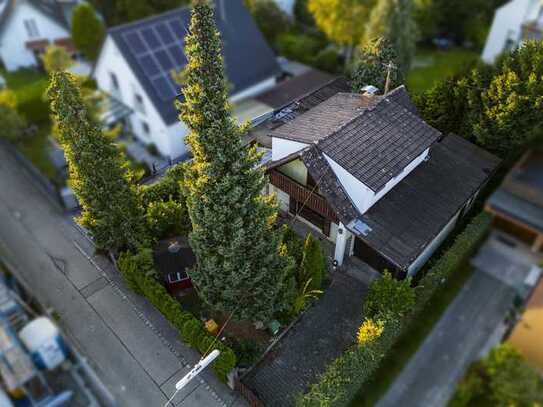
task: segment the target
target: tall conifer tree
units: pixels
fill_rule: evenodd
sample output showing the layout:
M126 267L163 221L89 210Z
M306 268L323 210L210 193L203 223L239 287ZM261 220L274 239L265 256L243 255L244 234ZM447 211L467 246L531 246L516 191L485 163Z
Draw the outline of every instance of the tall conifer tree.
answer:
M180 105L181 118L190 128L188 139L194 158L186 173L184 186L188 209L194 230L189 237L199 263L191 275L202 299L216 310L234 313L234 318L265 322L275 312L285 307L284 290L288 259L279 254L279 235L272 228L277 212L273 198L260 195L266 184L263 170L257 167L259 156L254 148L246 148L241 140L247 129L239 126L231 116L228 101L228 90L221 53L221 40L215 24L213 9L206 0L195 0L190 29L185 46L188 64L183 76L185 85L183 92L186 101Z
M130 183L128 170L120 152L109 138L102 133L87 111L75 78L67 72L54 72L51 77L51 83L48 93L51 100L51 109L58 129L57 136L69 165L69 182L79 201L83 210L78 222L89 230L97 246L102 249L119 249L126 248L135 249L147 239L142 210L138 204L134 188Z

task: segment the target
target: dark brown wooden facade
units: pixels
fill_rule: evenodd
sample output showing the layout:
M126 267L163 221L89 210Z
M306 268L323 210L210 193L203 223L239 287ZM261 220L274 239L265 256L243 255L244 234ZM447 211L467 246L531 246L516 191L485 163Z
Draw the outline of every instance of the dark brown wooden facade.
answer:
M318 192L313 188L309 188L299 183L287 176L281 173L276 169L272 169L268 172L270 179L270 183L274 186L288 194L290 198L300 203L305 207L315 212L331 222L340 223L335 212L328 203L325 198L318 194Z

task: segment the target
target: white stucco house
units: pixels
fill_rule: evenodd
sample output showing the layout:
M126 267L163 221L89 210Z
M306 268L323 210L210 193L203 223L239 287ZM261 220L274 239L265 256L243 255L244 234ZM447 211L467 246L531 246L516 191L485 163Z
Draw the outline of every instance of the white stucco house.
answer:
M179 120L174 100L182 98L179 86L172 79L172 71L180 72L187 62L184 52L184 39L187 34L190 21L190 8L185 7L110 29L93 71L99 89L105 92L124 105L130 107L133 112L123 123L138 140L147 145L153 143L162 155L173 159L187 155L188 151L184 139L188 128ZM234 103L239 103L266 91L273 87L280 72L275 56L241 0L215 0L215 13L218 27L222 36L227 77L232 86L230 100Z
M70 36L70 24L73 8L78 4L78 0L0 0L0 58L4 66L9 72L22 68L40 65L40 56L50 44L54 44L66 47L71 53L75 51Z
M288 15L292 17L294 13L294 9L296 1L297 0L274 0L274 2L278 5L280 9Z
M539 40L543 38L543 2L540 0L511 0L496 10L493 22L483 52L482 57L483 61L490 64L494 62L498 56L504 52L509 51L519 46L523 40L535 39Z
M497 158L454 134L445 136L421 119L405 88L401 86L384 96L373 93L352 93L344 80L336 79L276 111L265 121L252 129L257 139L271 147L271 160L266 164L270 182L267 193L276 194L281 209L305 223L335 244L335 259L340 266L347 256L356 256L377 271L389 270L401 278L416 273L441 244L472 205L478 193L500 162Z

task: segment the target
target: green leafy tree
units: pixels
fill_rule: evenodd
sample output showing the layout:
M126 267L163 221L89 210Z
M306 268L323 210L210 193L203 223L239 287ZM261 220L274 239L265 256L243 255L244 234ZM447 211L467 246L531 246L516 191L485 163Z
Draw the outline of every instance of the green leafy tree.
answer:
M263 170L257 167L259 156L254 148L246 148L241 141L246 129L238 125L231 115L228 102L228 89L225 77L220 37L216 27L212 6L205 0L197 0L194 5L189 34L186 38L185 48L188 60L183 91L186 101L180 105L182 119L191 130L187 138L194 157L186 172L183 186L193 227L190 240L198 261L191 275L201 298L216 310L234 313L235 318L251 320L267 320L277 311L286 308L284 289L289 259L279 255L280 235L272 229L278 211L274 199L260 194L266 183Z
M105 27L101 19L99 18L91 4L87 3L80 3L74 10L72 18L72 25L71 29L72 33L72 38L77 49L83 53L88 58L93 61L97 58L102 43L105 36Z
M347 53L346 62L350 63L352 52L355 46L361 43L365 30L366 24L375 0L308 0L307 8L314 17L317 27L325 33L330 40L347 48Z
M42 57L44 68L46 72L50 74L54 72L63 71L67 70L74 62L70 55L64 47L54 45L50 45L52 46L48 46L45 52Z
M473 126L474 133L479 143L492 151L504 156L518 150L533 138L541 136L543 131L543 117L541 113L543 106L543 66L541 62L543 57L543 43L532 41L526 43L521 47L503 58L498 65L497 71L488 87L481 92L475 89L470 102L472 106L481 101L481 108L477 110L480 114Z
M459 385L450 405L452 407L474 407L482 405L489 405L500 407L518 406L529 407L537 406L543 404L543 383L537 372L529 365L520 353L509 344L505 343L493 349L487 357L481 361L476 362L469 370L466 376Z
M273 0L247 0L246 3L256 23L269 43L274 44L279 34L287 32L291 28L292 22Z
M309 287L311 289L320 289L325 276L325 264L321 249L320 241L311 234L309 233L306 238L304 245L303 255L300 267L298 281L298 286L300 287L304 286L307 281L311 280Z
M23 131L26 126L26 121L17 111L17 98L14 92L8 89L0 90L0 126L1 130L0 137L11 142L16 142L21 138Z
M98 248L105 249L137 248L147 240L143 211L138 203L134 187L130 184L126 164L117 148L109 138L104 136L89 116L75 78L71 74L64 72L56 72L52 75L51 84L48 92L51 102L51 109L58 128L58 140L62 147L69 165L70 183L81 205L83 210L78 222L90 231Z
M407 314L415 306L416 298L415 292L411 286L411 280L408 278L401 281L393 278L391 273L385 272L382 278L376 280L371 283L369 292L364 305L364 312L365 316L371 318L387 312L396 316L402 316Z
M360 92L363 87L367 85L372 85L378 87L383 93L385 86L388 70L385 66L391 62L398 67L399 65L395 50L387 40L383 38L378 38L369 42L361 48L357 55L351 71L351 84L353 92ZM402 69L390 69L390 90L403 82Z
M412 0L377 0L377 3L371 12L364 36L364 42L368 43L378 38L384 38L388 40L395 50L399 68L405 75L410 68L412 59L415 53L418 34L417 27L413 15L413 5Z

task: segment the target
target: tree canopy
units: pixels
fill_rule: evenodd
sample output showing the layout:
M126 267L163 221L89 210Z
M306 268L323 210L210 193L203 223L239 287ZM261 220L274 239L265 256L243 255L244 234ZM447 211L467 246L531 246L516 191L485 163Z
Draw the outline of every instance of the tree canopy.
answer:
M44 68L48 74L59 71L64 71L73 65L74 61L64 47L53 45L48 46L45 52L42 57Z
M540 113L543 105L543 66L540 62L543 58L543 46L542 42L528 41L521 47L504 56L493 66L480 66L465 75L447 79L415 99L421 114L429 123L445 133L453 132L471 139L486 149L503 157L514 155L530 142L543 136L543 117Z
M51 109L58 130L57 138L64 151L69 167L69 184L74 191L82 207L82 212L77 221L90 232L98 248L103 249L136 249L148 240L143 211L137 201L136 192L130 181L130 174L119 150L107 136L103 135L88 113L75 77L68 73L59 71L52 74L50 87L48 93L51 103Z
M365 31L365 27L372 8L376 0L308 0L307 7L312 14L318 27L335 43L352 47L356 46L361 43Z
M451 407L471 407L491 405L498 407L521 406L530 407L540 405L543 401L543 383L537 372L529 365L520 353L509 344L505 343L493 349L487 357L481 361L477 362L471 367L466 376L459 385L457 390L450 404Z
M412 0L377 0L376 4L371 11L363 39L363 44L369 44L377 38L383 38L387 40L395 50L398 67L404 75L410 68L412 58L415 54L418 32L413 14L413 7Z
M263 169L257 167L259 156L254 148L246 148L241 140L247 129L238 125L231 115L228 100L228 88L225 76L220 37L215 24L213 9L206 0L196 0L193 8L189 34L186 38L186 52L188 64L183 76L185 85L182 90L186 101L180 104L181 117L190 130L187 140L194 157L186 172L183 187L193 228L189 238L197 259L197 266L190 273L200 297L214 309L234 314L234 318L265 321L278 311L286 308L284 289L287 272L288 259L279 255L280 235L272 227L278 210L273 197L262 196L261 192L266 184Z
M385 85L388 71L386 65L391 63L397 67L390 70L391 89L399 85L403 82L402 77L402 72L400 68L395 50L385 38L376 38L365 45L357 53L351 71L351 84L353 92L360 92L363 87L369 85L377 86L382 93L385 89Z
M99 18L91 4L87 3L80 3L74 10L72 18L72 38L77 49L83 53L88 58L93 61L97 58L102 43L105 36L105 27L101 19Z

